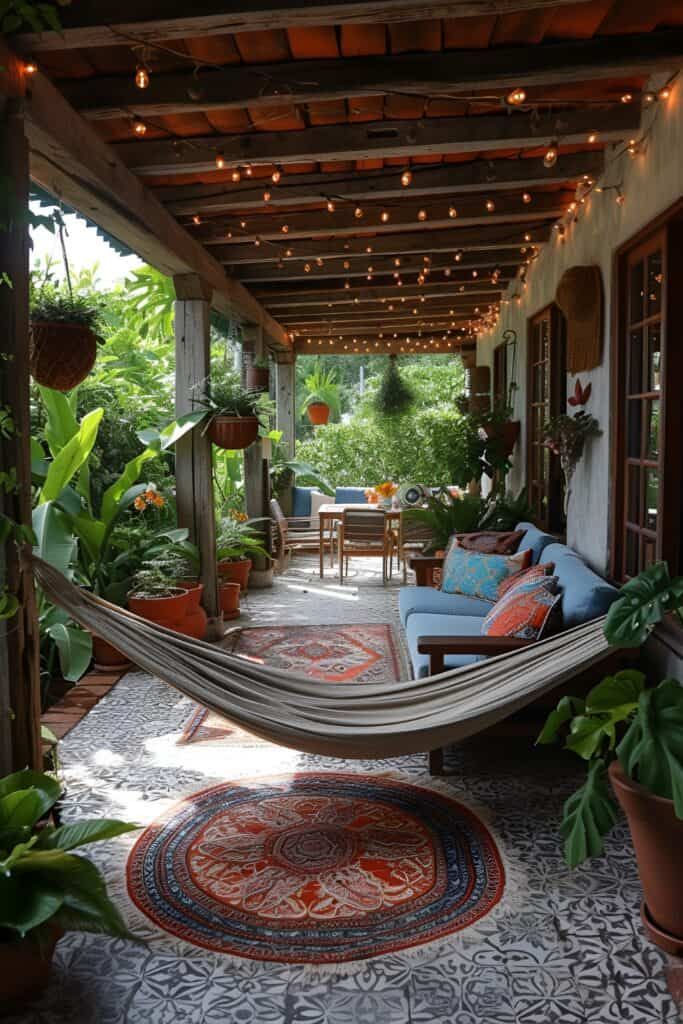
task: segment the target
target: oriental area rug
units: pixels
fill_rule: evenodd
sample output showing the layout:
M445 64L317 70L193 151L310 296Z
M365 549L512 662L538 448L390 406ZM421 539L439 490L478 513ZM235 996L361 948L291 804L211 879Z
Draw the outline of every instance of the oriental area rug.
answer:
M489 831L473 812L440 791L383 776L329 772L306 772L223 783L196 793L175 806L142 833L130 855L127 868L128 890L136 906L163 930L199 947L254 960L323 965L359 960L424 945L468 928L492 910L501 898L506 880L501 857Z
M368 682L393 682L402 678L400 655L392 627L386 624L336 625L245 628L236 633L231 648L234 653L301 675L331 683ZM221 716L204 708L195 707L185 725L179 744L209 742L232 746L254 746L265 742L232 725Z

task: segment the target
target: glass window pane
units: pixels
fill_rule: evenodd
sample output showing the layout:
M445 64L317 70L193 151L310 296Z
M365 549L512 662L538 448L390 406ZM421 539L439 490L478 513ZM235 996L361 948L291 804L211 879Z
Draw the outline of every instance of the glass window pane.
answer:
M626 504L628 521L634 524L641 524L641 468L638 466L629 466L627 470L627 500Z
M659 435L660 403L657 399L646 403L647 409L647 417L646 458L651 459L658 459L659 455Z
M655 470L647 470L646 477L645 512L645 524L647 528L654 531L657 529L658 511L659 485L659 473Z
M630 273L629 288L629 322L638 322L643 319L644 274L644 267L642 261L632 266Z
M647 273L646 316L653 316L661 311L662 276L662 255L661 251L657 251L648 255L647 266Z
M628 394L639 394L643 392L643 332L641 328L630 332L629 337L628 360L629 358L628 385Z
M658 323L649 325L648 333L647 383L646 386L648 391L659 391L661 386L661 325Z
M627 440L626 453L629 458L641 458L641 433L642 411L642 402L638 399L627 399L626 422Z

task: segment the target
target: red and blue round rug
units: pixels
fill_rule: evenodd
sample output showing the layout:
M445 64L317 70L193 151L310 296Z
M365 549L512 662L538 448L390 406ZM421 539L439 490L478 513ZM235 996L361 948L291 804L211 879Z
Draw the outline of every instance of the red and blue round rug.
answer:
M339 773L305 773L224 783L190 796L142 833L128 860L128 889L135 904L162 929L191 943L217 951L259 960L315 964L356 960L422 945L466 928L489 912L502 897L505 870L491 833L473 812L441 792L380 776Z

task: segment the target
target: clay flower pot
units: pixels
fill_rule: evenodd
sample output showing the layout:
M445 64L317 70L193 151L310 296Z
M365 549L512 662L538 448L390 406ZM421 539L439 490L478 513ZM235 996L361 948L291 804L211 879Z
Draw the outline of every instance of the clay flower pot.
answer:
M88 375L95 363L97 348L97 338L91 329L83 325L58 322L32 321L29 358L31 375L37 383L61 392L66 392L80 384Z
M489 439L498 439L502 446L505 455L509 456L512 452L519 438L521 427L520 421L512 421L501 424L485 424L484 429Z
M208 616L202 607L200 606L190 611L179 622L176 627L176 631L185 635L199 640L203 640L206 634L208 620Z
M188 591L176 587L176 592L172 596L151 598L132 595L128 596L128 606L129 610L147 620L177 631L184 617L188 614L192 601Z
M619 762L615 760L609 765L609 776L615 795L627 818L634 846L644 897L641 907L641 915L644 927L651 941L673 955L683 956L683 890L680 884L681 854L683 847L683 820L676 818L672 801L655 795L625 774Z
M237 582L221 582L219 590L220 601L224 619L233 619L239 617L240 613L239 603L240 599L240 584Z
M40 995L48 983L55 946L63 934L62 930L53 925L50 929L49 937L41 949L31 936L12 942L0 942L0 1009L8 1011L13 1009L22 1010L26 1003Z
M124 669L130 667L132 664L128 657L103 638L92 633L93 655L93 660L95 668L107 670L116 669Z
M246 372L246 388L250 390L269 391L269 367L263 367L248 366Z
M218 415L212 418L207 429L207 433L211 441L223 450L239 450L248 448L256 439L258 435L259 423L257 416L249 416L243 417Z
M239 583L242 591L246 592L248 588L249 573L253 562L249 559L241 559L235 560L225 559L218 562L218 572L222 582L234 582Z
M188 614L193 613L201 607L201 601L204 585L195 579L182 578L176 580L176 586L181 589L186 591L188 595Z
M308 417L312 424L317 425L324 425L328 423L330 415L330 407L326 403L320 402L313 402L307 406Z

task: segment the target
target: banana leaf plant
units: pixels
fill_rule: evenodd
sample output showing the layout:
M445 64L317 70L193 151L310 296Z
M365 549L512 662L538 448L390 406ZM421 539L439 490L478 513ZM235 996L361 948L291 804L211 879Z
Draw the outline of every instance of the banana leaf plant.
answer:
M654 687L647 687L644 673L629 668L605 678L583 698L564 696L548 717L537 741L541 745L563 739L565 748L574 752L588 764L586 782L565 802L561 827L566 862L574 867L588 857L597 856L603 851L603 839L617 819L618 807L608 787L607 767L617 757L625 774L646 788L653 794L673 801L675 815L683 821L683 687L677 679L667 678ZM666 563L660 562L652 565L623 586L606 619L605 636L614 646L634 648L640 646L666 614L673 613L680 617L683 606L683 577L671 578Z
M478 496L465 494L458 496L453 496L443 488L438 494L428 497L425 508L408 508L403 515L412 522L417 522L431 529L433 539L428 546L428 551L445 550L453 533L467 533L476 529L486 506L485 501Z
M87 820L57 827L45 819L61 795L60 784L49 775L26 769L0 779L0 944L29 938L39 946L46 944L52 928L102 933L121 938L133 938L118 910L108 897L104 880L98 868L88 859L72 851L89 843L113 838L136 829L136 825L112 819Z

